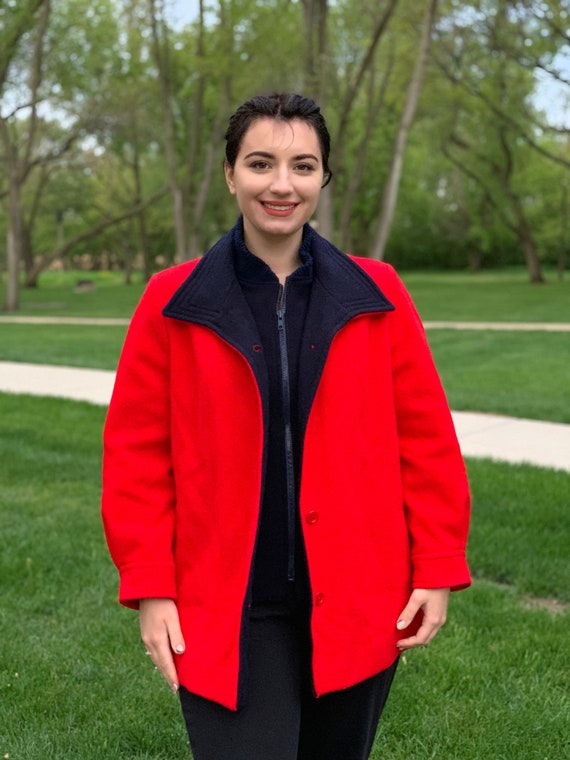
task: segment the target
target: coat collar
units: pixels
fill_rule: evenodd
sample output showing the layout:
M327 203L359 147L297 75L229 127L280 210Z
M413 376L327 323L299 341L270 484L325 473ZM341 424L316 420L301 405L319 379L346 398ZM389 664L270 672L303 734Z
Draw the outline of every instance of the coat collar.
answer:
M219 332L235 333L232 324L239 334L243 329L243 325L235 325L234 319L245 312L249 321L253 321L236 275L234 260L235 229L231 229L203 257L189 276L178 289L163 310L164 316L205 325ZM303 239L312 257L314 269L313 295L311 301L318 311L330 317L338 329L352 317L365 313L393 311L394 307L365 271L328 241L316 233L310 226L305 225Z
M353 318L360 315L393 311L394 307L367 273L351 259L314 231L309 225L304 225L303 244L310 253L313 266L313 281L299 358L299 410L301 425L304 430L332 341L338 331ZM235 259L235 228L220 239L204 256L174 294L163 310L163 316L209 327L244 356L253 370L260 392L266 425L268 417L268 376L263 353L259 351L261 340L254 320L236 274Z

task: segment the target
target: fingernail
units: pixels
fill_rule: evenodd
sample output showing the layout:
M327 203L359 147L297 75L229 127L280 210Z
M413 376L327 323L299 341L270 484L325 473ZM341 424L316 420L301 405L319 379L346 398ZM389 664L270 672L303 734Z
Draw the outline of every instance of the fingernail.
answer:
M402 629L406 628L407 624L406 621L402 620L401 620L397 622L397 626L396 626L398 630L402 630Z
M178 684L172 684L171 687L172 692L175 696L177 693L179 688Z
M181 643L179 646L178 644L175 648L176 653L181 654L184 652L184 647Z

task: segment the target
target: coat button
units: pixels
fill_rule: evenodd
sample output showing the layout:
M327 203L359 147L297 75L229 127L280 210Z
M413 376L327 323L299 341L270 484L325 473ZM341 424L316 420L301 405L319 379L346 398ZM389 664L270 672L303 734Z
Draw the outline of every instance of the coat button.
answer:
M320 592L316 594L315 599L315 605L317 606L321 606L324 602L325 597L324 593Z
M311 525L313 525L318 522L319 518L319 515L317 511L311 510L306 514L305 518L307 523Z

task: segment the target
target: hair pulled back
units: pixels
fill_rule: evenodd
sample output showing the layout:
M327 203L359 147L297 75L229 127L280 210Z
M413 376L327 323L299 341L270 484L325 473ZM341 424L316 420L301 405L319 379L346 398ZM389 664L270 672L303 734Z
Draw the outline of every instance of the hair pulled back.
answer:
M321 149L324 173L323 188L330 180L332 175L328 163L330 152L330 135L324 118L319 107L312 99L293 93L276 93L268 95L259 95L254 97L241 105L230 118L225 136L226 144L226 161L233 169L244 135L255 121L264 118L270 118L282 121L300 120L313 128L317 135Z

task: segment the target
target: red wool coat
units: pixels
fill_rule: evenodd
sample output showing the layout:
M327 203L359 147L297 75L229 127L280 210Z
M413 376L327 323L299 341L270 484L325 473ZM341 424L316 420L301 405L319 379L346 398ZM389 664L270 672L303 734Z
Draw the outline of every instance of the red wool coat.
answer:
M469 514L468 484L451 417L419 318L401 281L389 265L368 260L348 258L319 237L313 247L315 270L305 350L312 358L321 351L319 383L307 392L310 400L302 460L300 511L312 592L313 679L316 695L350 686L388 667L397 656L396 641L410 633L396 631L396 622L413 588L466 587L470 582L465 553ZM120 602L135 608L139 598L166 597L177 601L187 651L176 659L180 683L191 691L236 710L239 702L251 567L259 519L264 438L263 381L256 364L262 352L251 318L240 302L227 236L203 259L163 271L152 279L131 322L119 366L104 433L103 518L109 547L120 574ZM329 340L322 341L322 322L329 326Z

